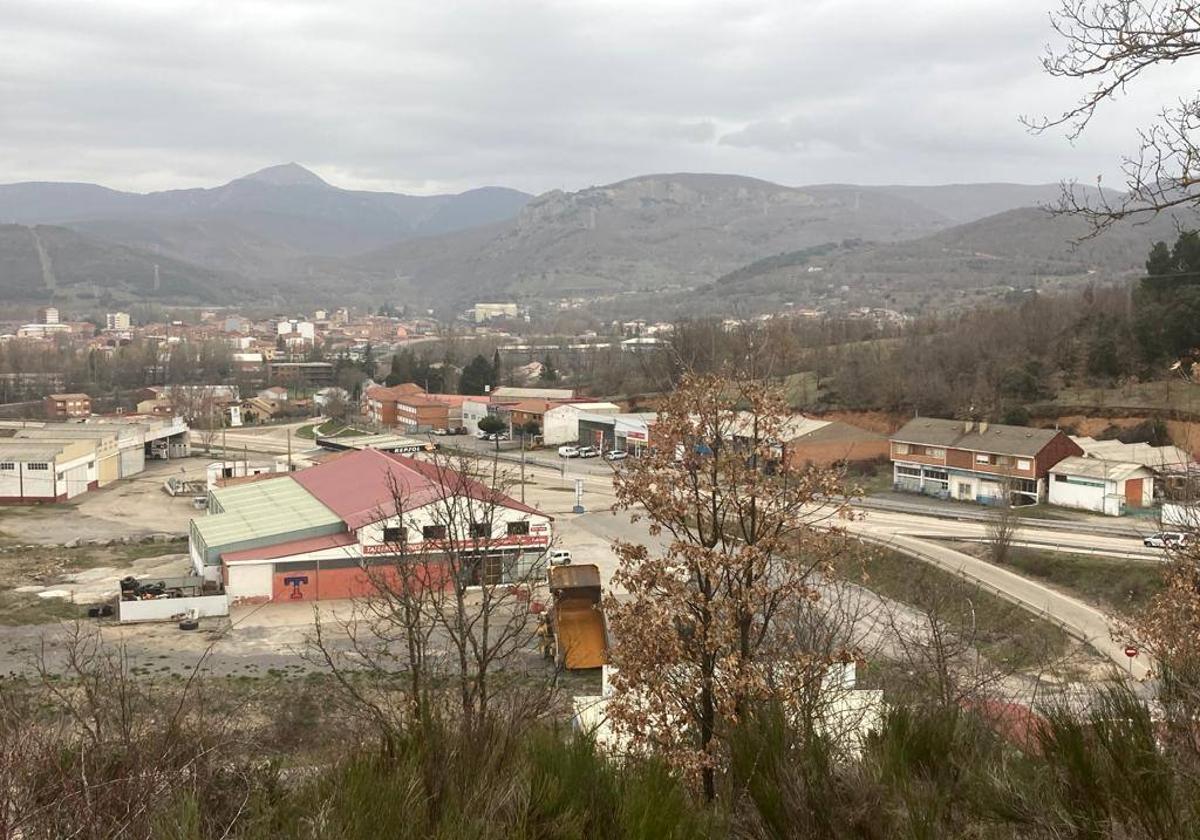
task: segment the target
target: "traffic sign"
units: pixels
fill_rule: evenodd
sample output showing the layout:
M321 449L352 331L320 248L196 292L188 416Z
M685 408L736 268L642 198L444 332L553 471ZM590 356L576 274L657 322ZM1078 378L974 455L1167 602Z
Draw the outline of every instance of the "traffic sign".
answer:
M1130 658L1133 658L1137 656L1139 652L1137 647L1131 644L1125 646L1124 651L1125 655Z

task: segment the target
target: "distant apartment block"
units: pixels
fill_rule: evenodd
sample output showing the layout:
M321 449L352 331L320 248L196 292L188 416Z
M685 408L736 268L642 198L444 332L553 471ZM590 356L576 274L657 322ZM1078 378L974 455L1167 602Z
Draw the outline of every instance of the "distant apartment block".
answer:
M476 303L472 310L474 321L480 323L497 318L516 318L519 314L519 306L514 303Z
M44 325L55 325L60 323L60 314L58 309L54 307L45 307L38 310L38 323Z
M125 312L106 313L106 329L112 331L118 331L129 330L131 326L131 319L129 313Z
M64 394L51 394L45 398L46 418L52 420L60 420L87 417L91 414L91 398L85 393L66 393Z

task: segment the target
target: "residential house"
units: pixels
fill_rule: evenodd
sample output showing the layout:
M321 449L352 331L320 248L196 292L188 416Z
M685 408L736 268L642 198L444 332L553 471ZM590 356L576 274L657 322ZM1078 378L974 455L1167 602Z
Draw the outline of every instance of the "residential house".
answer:
M1004 498L1006 489L1013 501L1027 504L1046 500L1048 471L1066 457L1083 455L1083 450L1062 431L947 419L916 418L892 435L890 448L896 489L962 500L995 503Z

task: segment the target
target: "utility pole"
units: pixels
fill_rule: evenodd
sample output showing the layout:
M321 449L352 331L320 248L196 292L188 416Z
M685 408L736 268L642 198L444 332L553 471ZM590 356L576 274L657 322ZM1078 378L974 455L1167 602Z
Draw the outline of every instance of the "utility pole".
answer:
M521 467L521 496L520 500L522 504L525 504L525 431L523 428L521 436L521 459L520 463Z
M287 465L289 474L293 470L292 461L291 432L290 426L287 430Z

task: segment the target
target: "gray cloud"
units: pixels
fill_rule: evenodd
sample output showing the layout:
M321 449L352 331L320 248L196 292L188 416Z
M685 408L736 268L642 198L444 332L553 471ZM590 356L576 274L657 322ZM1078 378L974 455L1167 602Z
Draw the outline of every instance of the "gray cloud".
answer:
M0 180L85 180L140 190L219 183L257 167L297 159L337 185L428 192L502 183L536 192L557 187L572 189L654 171L728 171L794 184L825 182L1047 181L1112 172L1158 104L1198 85L1200 69L1177 67L1118 101L1074 148L1059 136L1030 137L1016 120L1020 113L1051 113L1069 103L1079 91L1041 76L1036 60L1048 39L1047 0L864 0L853 4L824 0L468 0L452 4L387 0L256 0L217 4L176 0L7 0L0 40Z

